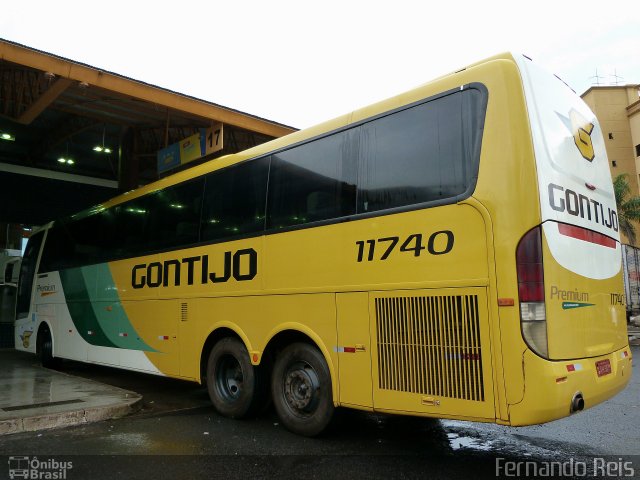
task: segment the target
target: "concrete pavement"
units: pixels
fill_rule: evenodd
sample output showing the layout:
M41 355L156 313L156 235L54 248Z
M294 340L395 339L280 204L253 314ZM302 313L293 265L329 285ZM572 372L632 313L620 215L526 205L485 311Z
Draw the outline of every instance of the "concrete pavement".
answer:
M41 367L34 355L9 349L0 349L0 435L83 424L124 416L136 410L142 398L140 394Z

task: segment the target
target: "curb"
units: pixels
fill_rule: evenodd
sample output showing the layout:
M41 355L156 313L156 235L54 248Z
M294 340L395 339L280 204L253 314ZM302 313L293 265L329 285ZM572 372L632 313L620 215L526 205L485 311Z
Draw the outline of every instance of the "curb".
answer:
M75 410L54 414L38 415L24 418L10 419L0 421L0 435L28 432L86 424L126 416L138 410L141 405L142 396L128 391L127 396L131 396L132 398L114 405Z

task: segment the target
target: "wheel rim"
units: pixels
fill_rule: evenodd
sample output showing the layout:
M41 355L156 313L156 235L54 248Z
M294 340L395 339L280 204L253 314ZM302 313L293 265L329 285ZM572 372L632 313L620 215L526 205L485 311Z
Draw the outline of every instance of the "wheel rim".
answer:
M241 365L234 356L226 355L220 358L216 374L216 384L221 395L226 401L233 401L239 398L243 389L243 375Z
M284 380L283 387L284 397L289 408L298 416L308 416L316 411L320 398L320 381L317 373L311 365L305 362L296 362L287 369Z

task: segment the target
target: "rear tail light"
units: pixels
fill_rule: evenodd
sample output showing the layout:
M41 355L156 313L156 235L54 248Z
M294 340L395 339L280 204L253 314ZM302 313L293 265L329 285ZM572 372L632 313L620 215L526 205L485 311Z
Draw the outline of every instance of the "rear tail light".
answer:
M541 231L541 227L537 227L524 234L517 248L516 258L521 324L523 337L528 346L536 353L543 357L548 358L548 345L547 336L543 265Z

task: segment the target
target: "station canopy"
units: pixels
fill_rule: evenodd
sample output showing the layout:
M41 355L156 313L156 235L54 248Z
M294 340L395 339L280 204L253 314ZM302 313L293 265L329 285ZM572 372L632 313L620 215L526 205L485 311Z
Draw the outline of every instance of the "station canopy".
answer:
M0 223L39 225L95 205L120 193L153 181L176 170L160 170L158 153L197 135L204 136L213 129L221 135L221 149L201 155L179 168L186 168L223 155L240 151L295 131L292 127L179 93L5 40L0 39Z

